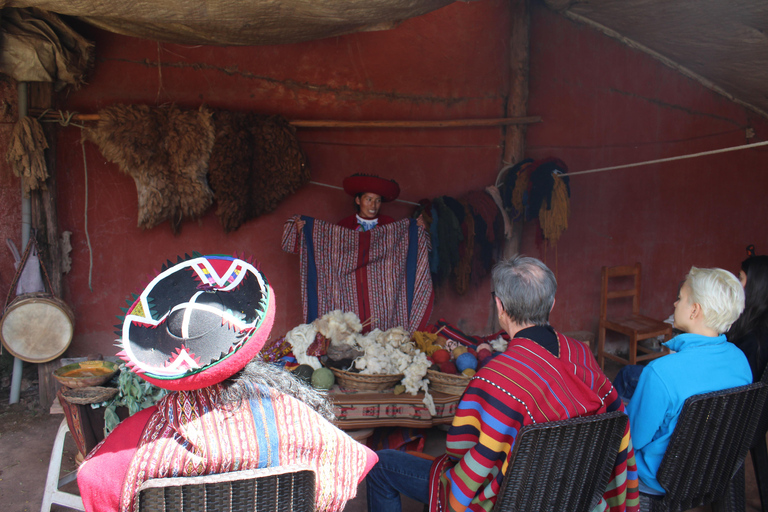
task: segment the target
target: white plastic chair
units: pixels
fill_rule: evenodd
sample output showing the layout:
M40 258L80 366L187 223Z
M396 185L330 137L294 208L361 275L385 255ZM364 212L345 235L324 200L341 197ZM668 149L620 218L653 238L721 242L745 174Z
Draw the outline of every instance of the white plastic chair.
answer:
M63 486L71 482L76 480L78 472L74 471L60 478L61 464L62 460L65 437L69 430L66 418L60 424L54 443L51 454L43 499L41 508L41 512L50 512L52 504L55 504L84 512L85 510L81 497L78 495L65 492L58 490Z

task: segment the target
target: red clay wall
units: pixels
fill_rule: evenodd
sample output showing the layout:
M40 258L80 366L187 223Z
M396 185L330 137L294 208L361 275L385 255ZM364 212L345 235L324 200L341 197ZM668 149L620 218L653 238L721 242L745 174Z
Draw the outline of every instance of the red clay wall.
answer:
M97 64L88 86L59 102L62 109L92 112L113 103L167 103L282 114L290 119L432 119L502 117L508 83L508 1L502 0L455 4L385 32L363 33L303 44L268 47L218 47L164 45L90 30L88 35L96 41ZM598 312L599 266L642 261L645 271L643 302L650 315L668 317L678 282L692 264L736 269L748 242L768 253L764 227L766 178L764 151L752 150L718 156L571 178L572 216L556 250L540 243L535 222L524 228L523 252L544 259L556 272L561 285L552 323L563 330L595 329ZM534 5L531 30L530 115L541 115L545 121L528 129L528 157L559 156L575 171L744 144L746 126L754 127L759 141L768 137L768 124L647 56ZM254 254L277 291L278 313L274 334L280 335L301 322L297 256L279 250L283 221L297 213L333 221L351 213L351 200L342 192L310 184L282 203L276 212L246 223L236 232L225 236L212 209L200 222L187 222L175 238L166 224L145 232L136 228L137 208L134 182L102 157L96 147L86 142L88 205L85 211L85 173L78 128L61 129L58 147L61 229L73 231L73 269L65 279L66 297L78 316L72 354L113 353L113 324L123 302L163 260L191 251ZM399 180L406 200L461 194L493 184L500 164L502 134L500 129L340 130L316 129L297 132L312 166L312 180L337 185L351 172L374 172ZM440 289L432 319L443 317L471 332L484 332L488 317L489 287L485 281L462 297ZM89 288L89 252L84 229L86 213L93 256L92 292ZM410 214L412 206L386 205L386 213L398 217ZM3 217L18 226L16 209L4 204Z

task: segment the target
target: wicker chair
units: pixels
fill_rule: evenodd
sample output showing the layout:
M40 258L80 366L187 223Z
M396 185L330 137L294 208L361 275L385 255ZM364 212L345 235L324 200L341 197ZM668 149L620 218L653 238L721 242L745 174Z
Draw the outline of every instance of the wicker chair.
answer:
M657 474L657 479L667 493L661 497L641 493L641 511L682 511L708 504L716 511L722 510L743 512L745 508L743 462L754 438L760 417L756 411L762 411L768 392L768 388L762 382L690 397L686 401Z
M627 415L617 411L610 413L526 426L520 431L510 458L510 462L493 512L536 511L570 512L591 511L599 501L606 487L615 463L627 422Z
M750 450L761 503L761 508L764 512L768 512L768 443L766 443L766 435L768 432L768 398L763 407L758 424L754 441ZM768 368L762 373L761 382L768 386Z
M299 512L315 510L315 471L303 466L279 466L268 468L194 477L162 478L148 480L139 488L139 511L144 512L244 512L264 511L277 512Z

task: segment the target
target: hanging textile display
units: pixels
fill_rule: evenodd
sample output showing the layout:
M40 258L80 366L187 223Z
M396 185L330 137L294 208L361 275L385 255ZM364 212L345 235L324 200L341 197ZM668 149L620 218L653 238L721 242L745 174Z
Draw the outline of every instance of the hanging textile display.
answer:
M365 232L358 232L301 215L306 224L300 233L294 222L300 217L289 219L284 226L282 250L300 255L300 272L303 308L305 323L309 323L331 311L338 309L353 312L361 319L370 321L370 329L378 328L384 330L400 326L411 332L423 329L430 315L434 299L428 259L429 239L427 232L417 226L415 219L405 219Z
M208 179L218 205L217 214L226 232L235 231L246 221L275 210L280 201L307 183L310 178L310 170L306 157L297 140L294 129L283 116L266 116L252 113L217 111L214 115L216 134L209 162Z
M84 130L86 138L97 144L106 159L119 165L120 170L132 177L136 184L138 195L138 227L148 229L168 220L174 233L179 233L182 218L199 218L213 202L213 196L206 179L208 161L214 141L214 128L210 111L203 106L198 110L184 111L175 106L150 107L143 105L123 105L117 104L101 110L96 128Z

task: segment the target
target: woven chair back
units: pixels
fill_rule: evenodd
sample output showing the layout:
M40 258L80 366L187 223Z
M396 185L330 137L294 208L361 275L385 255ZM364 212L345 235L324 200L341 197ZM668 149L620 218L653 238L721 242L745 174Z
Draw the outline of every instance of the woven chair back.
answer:
M686 401L657 474L657 480L667 491L663 498L645 499L640 501L649 502L648 510L682 511L727 499L729 483L742 465L754 438L768 391L768 387L760 382L745 386L692 396Z
M162 478L149 480L142 485L139 491L139 512L252 512L265 510L277 512L309 512L315 510L315 473L312 469L301 466L280 466L273 468L268 468L194 477Z
M526 426L521 430L515 442L508 469L493 512L535 511L540 512L579 512L592 510L602 497L613 469L628 420L626 414L617 411L610 413Z

